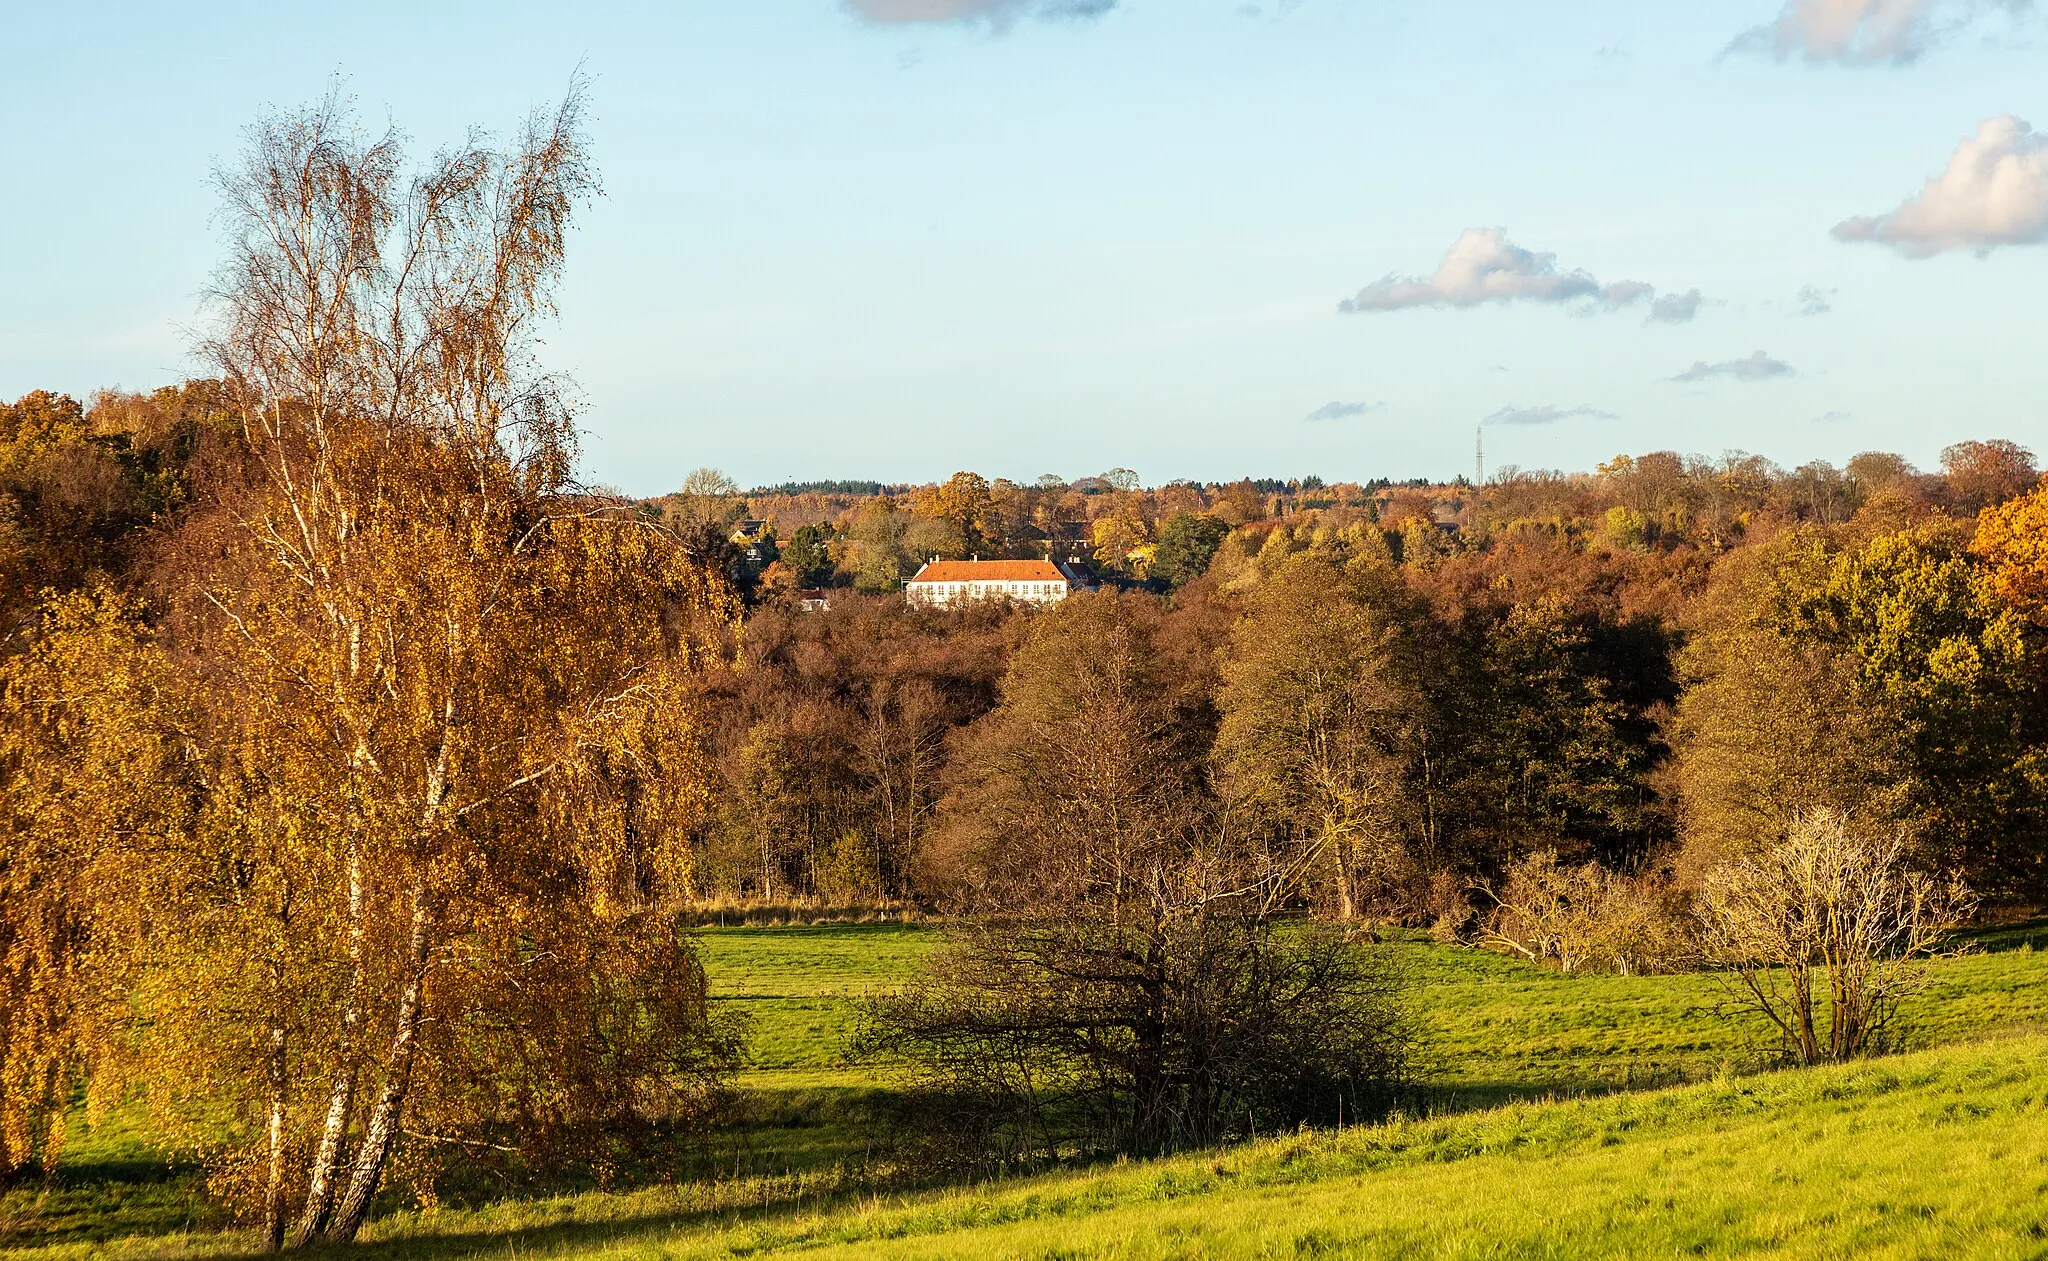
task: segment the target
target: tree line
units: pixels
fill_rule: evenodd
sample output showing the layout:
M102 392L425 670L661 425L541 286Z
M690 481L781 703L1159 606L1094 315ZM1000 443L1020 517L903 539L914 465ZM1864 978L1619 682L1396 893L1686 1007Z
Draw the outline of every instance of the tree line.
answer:
M2009 444L1961 444L1943 475L1918 476L1893 457L1859 456L1839 501L1810 494L1815 468L1782 475L1755 461L1620 460L1589 478L1504 478L1475 497L1468 526L1328 509L1222 528L1196 576L1166 594L1134 581L1110 598L1147 602L1205 719L1190 755L1208 789L1275 839L1317 854L1302 897L1336 917L1460 915L1468 889L1534 852L1688 879L1757 836L1783 835L1793 816L1826 807L1907 827L1929 853L1994 895L2024 902L2042 894L2040 593L2029 585L2039 510L2031 457ZM1066 616L987 605L948 613L845 592L819 612L764 591L741 632L746 669L710 684L721 803L699 841L705 892L837 900L941 897L957 878L953 842L978 765L974 733L1014 690L1036 686L1021 647Z

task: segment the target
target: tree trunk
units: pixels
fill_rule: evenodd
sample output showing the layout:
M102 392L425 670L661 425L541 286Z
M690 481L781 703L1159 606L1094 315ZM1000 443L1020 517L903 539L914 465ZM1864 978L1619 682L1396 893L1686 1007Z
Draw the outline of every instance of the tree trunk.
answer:
M423 1008L423 993L432 941L425 889L415 888L409 949L411 969L402 992L381 1090L371 1109L347 1188L324 1235L329 1242L351 1243L365 1221L398 1132L417 1047L416 1039Z
M348 858L349 974L343 1006L339 1053L321 1137L312 1162L305 1205L287 1243L294 1249L303 1246L326 1229L342 1160L342 1150L353 1111L358 1072L356 1050L360 1029L363 986L364 890L359 842L351 839Z
M285 1227L284 1182L284 1140L287 1073L286 1028L276 1024L271 1030L269 1047L268 1162L263 1235L263 1247L266 1252L278 1252L283 1246Z
M1421 759L1423 789L1422 800L1423 811L1422 830L1424 849L1432 866L1440 862L1440 853L1436 807L1436 778L1434 765L1425 736L1423 741Z
M1346 831L1342 824L1326 824L1326 841L1332 862L1332 873L1338 897L1338 916L1340 921L1349 924L1355 917L1355 911Z
M1830 1023L1832 1051L1835 1059L1845 1060L1862 1055L1869 1037L1866 1021L1869 1012L1867 995L1847 951L1841 951L1829 964L1831 1002Z
M1821 1055L1814 1016L1813 992L1810 970L1802 964L1795 970L1794 989L1798 1018L1799 1051L1802 1064L1811 1065L1820 1063Z

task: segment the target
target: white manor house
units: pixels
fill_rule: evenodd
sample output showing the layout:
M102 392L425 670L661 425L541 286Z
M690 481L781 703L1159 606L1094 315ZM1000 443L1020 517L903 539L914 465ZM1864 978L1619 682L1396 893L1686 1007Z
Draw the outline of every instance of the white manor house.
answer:
M1020 603L1049 604L1094 585L1088 573L1076 563L1045 560L933 560L923 565L905 587L905 601L914 606L943 607L980 600L1005 599Z

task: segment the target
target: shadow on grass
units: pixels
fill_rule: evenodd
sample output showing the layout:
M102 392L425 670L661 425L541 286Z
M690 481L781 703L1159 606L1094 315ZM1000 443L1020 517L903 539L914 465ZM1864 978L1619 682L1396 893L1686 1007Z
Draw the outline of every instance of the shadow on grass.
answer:
M607 1218L462 1227L437 1232L431 1225L390 1238L373 1238L352 1244L315 1244L301 1251L306 1255L358 1258L368 1261L403 1258L471 1257L484 1252L555 1252L627 1243L648 1235L669 1235L686 1229L733 1229L855 1202L852 1190L748 1205L724 1204L659 1209ZM151 1246L185 1234L196 1245L190 1253L214 1261L236 1261L273 1256L260 1250L253 1230L229 1230L216 1225L204 1228L212 1240L192 1236L192 1228L153 1231L40 1232L24 1237L0 1236L0 1250L19 1257L74 1244L102 1245L133 1238L146 1256ZM517 1212L521 1202L508 1200L499 1207ZM374 1234L381 1222L373 1218L368 1230Z
M471 1209L448 1211L449 1229L436 1229L435 1219L390 1212L372 1219L367 1232L395 1228L399 1234L349 1245L313 1245L306 1253L356 1258L470 1256L483 1249L552 1250L625 1241L649 1234L708 1227L728 1229L831 1207L875 1190L851 1184L810 1189L777 1185L782 1179L751 1179L741 1182L683 1182L674 1189L677 1202L595 1219L530 1220L554 1212L572 1215L585 1207L555 1194L506 1198ZM109 1245L132 1240L141 1255L161 1254L161 1244L182 1243L178 1251L213 1259L264 1256L251 1229L236 1229L201 1196L195 1174L169 1166L135 1170L139 1182L89 1180L79 1171L46 1193L31 1185L0 1193L0 1252L17 1258L85 1245L97 1256ZM493 1213L528 1219L498 1224L487 1220ZM663 1193L650 1188L637 1194L658 1199ZM159 1187L169 1195L151 1195Z
M711 1133L702 1161L675 1169L696 1177L797 1174L836 1168L856 1168L869 1165L888 1149L888 1137L901 1112L901 1096L885 1086L817 1086L744 1090L734 1116Z
M880 1088L821 1087L759 1092L713 1140L701 1161L675 1167L672 1191L651 1187L623 1192L616 1205L595 1206L566 1187L445 1210L439 1218L389 1212L372 1221L370 1234L393 1233L348 1246L314 1246L313 1255L376 1261L432 1261L497 1253L565 1253L650 1243L684 1232L742 1231L856 1205L871 1198L940 1191L968 1183L932 1176L914 1177L872 1158L887 1155L875 1136L895 1119L894 1093ZM60 1190L78 1193L66 1211L29 1233L0 1231L0 1248L22 1258L65 1245L102 1245L132 1237L144 1255L185 1235L193 1255L238 1261L263 1256L252 1233L191 1215L194 1204L207 1211L192 1169L134 1158L75 1166L60 1177ZM1482 1081L1419 1086L1401 1101L1403 1113L1441 1116L1477 1112L1516 1102L1606 1095L1675 1085L1698 1075L1673 1070L1615 1080ZM191 1236L193 1231L221 1231L210 1238Z
M354 1257L467 1255L484 1246L558 1247L712 1224L735 1225L818 1209L862 1195L939 1187L943 1182L903 1177L886 1163L897 1115L896 1092L881 1088L820 1086L744 1091L731 1118L687 1149L678 1148L629 1172L617 1216L550 1221L548 1216L592 1213L592 1201L572 1198L599 1190L575 1179L508 1196L475 1195L477 1187L451 1188L446 1233L434 1221L387 1209L371 1223L403 1232L394 1238L313 1250ZM62 1166L46 1188L35 1174L0 1191L0 1251L17 1257L82 1245L93 1248L132 1239L143 1254L199 1232L193 1251L210 1257L258 1255L253 1235L235 1230L204 1194L202 1171L126 1146L117 1153L95 1153ZM634 1198L651 1201L645 1212L634 1212ZM489 1223L495 1213L511 1220L502 1225Z
M745 1090L736 1113L691 1151L637 1169L619 1203L600 1207L571 1199L595 1186L558 1184L523 1195L467 1198L460 1191L439 1221L388 1211L371 1224L398 1232L393 1237L317 1251L363 1258L434 1258L472 1255L487 1249L562 1251L687 1230L734 1229L856 1203L864 1197L942 1190L962 1183L929 1173L913 1176L894 1160L905 1117L898 1092L882 1087L819 1086ZM63 1168L46 1196L31 1184L0 1195L0 1249L21 1257L69 1245L99 1246L131 1238L144 1253L184 1236L206 1257L258 1256L253 1234L229 1231L224 1216L206 1200L197 1169L126 1150L93 1155ZM1676 1085L1701 1076L1679 1068L1630 1064L1609 1077L1547 1072L1536 1079L1418 1083L1399 1103L1407 1115L1445 1116L1483 1111L1510 1103L1604 1095ZM577 1216L611 1208L617 1216ZM192 1237L192 1232L217 1232L211 1239ZM672 1192L654 1185L673 1179ZM634 1198L650 1201L636 1211Z
M2019 950L2048 951L2048 919L2033 919L2019 923L1975 929L1959 934L1957 939L1973 950L1994 954Z
M990 1183L985 1177L968 1180L905 1177L900 1173L874 1182L858 1181L776 1197L772 1185L753 1184L761 1198L745 1202L659 1208L597 1220L569 1220L494 1227L481 1223L376 1240L348 1248L347 1255L371 1261L428 1261L485 1254L494 1250L560 1252L628 1246L640 1241L654 1244L679 1232L745 1230L855 1206L878 1195L908 1195ZM1419 1087L1403 1100L1402 1112L1443 1116L1478 1112L1517 1102L1592 1097L1668 1087L1697 1079L1700 1074L1673 1069L1619 1081L1597 1079L1481 1082ZM887 1090L833 1090L795 1091L767 1105L792 1132L813 1128L833 1131L861 1112L879 1118L891 1114ZM746 1195L748 1185L729 1183L696 1185L698 1193L710 1196ZM1070 1172L1120 1163L1106 1157L1059 1167ZM764 1152L782 1150L755 1127L749 1137ZM1021 1181L1050 1171L1040 1169L1016 1174ZM734 1240L734 1252L746 1252L746 1245Z
M748 1208L730 1207L653 1211L597 1221L567 1221L496 1228L484 1227L370 1240L348 1245L317 1245L304 1250L304 1255L358 1258L365 1261L429 1261L440 1258L466 1258L486 1254L559 1253L620 1246L648 1236L665 1236L692 1229L733 1229L852 1202L851 1192L840 1196ZM250 1261L271 1256L249 1245L241 1249L209 1254L220 1261Z
M157 1238L194 1230L213 1230L225 1224L225 1218L203 1193L201 1172L189 1166L139 1156L66 1165L46 1184L34 1173L0 1192L0 1250L30 1249L69 1244L101 1244L124 1238Z

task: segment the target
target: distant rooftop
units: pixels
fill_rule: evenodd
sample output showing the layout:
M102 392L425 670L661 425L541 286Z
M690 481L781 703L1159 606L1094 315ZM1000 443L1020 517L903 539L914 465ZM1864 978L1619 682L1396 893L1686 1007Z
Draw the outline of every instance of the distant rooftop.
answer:
M1069 574L1052 562L1044 560L941 560L927 563L911 581L921 583L974 582L1064 582L1069 581Z

